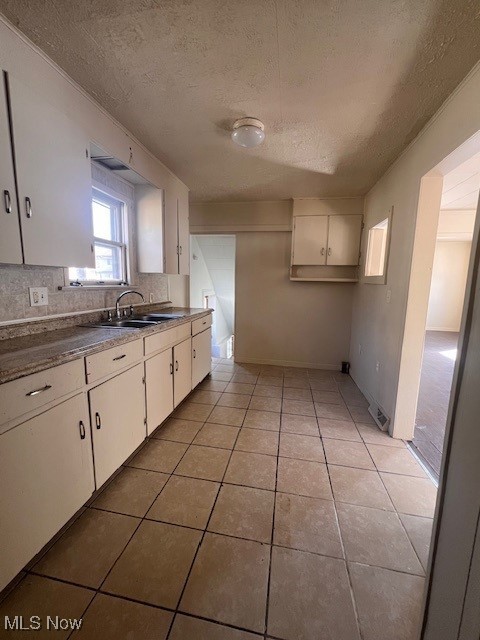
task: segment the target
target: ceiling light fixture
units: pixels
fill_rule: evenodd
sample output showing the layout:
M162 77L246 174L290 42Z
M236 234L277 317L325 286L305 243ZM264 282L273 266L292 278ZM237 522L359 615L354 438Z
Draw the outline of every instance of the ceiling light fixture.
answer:
M265 140L264 124L258 119L249 117L245 117L236 121L233 126L231 137L234 142L239 145L246 148L251 148L259 145Z

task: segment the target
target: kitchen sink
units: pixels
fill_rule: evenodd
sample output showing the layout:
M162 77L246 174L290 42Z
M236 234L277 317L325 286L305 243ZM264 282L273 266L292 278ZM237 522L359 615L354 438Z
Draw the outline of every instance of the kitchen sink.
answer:
M145 328L157 324L157 321L150 321L142 319L123 318L102 322L103 323L85 325L89 327L100 328L127 328L136 329Z

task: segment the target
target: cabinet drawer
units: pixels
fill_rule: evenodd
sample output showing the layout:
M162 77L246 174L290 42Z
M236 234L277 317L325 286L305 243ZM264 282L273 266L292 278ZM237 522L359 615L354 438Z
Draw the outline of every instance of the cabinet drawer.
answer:
M136 362L142 358L143 354L143 350L142 339L120 345L93 355L86 357L86 370L88 384L106 376L114 373Z
M212 314L209 315L196 320L192 322L192 336L196 335L210 327L212 324Z
M85 385L83 358L68 363L0 385L0 425L35 410Z
M149 355L174 345L191 336L191 323L188 322L173 328L163 331L145 338L145 355Z

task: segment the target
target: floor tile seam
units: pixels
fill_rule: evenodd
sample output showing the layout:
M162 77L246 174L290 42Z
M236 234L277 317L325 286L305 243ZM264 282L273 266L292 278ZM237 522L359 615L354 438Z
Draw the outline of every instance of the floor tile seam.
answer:
M340 526L340 521L339 517L333 489L333 485L328 464L326 464L327 472L331 490L336 523L340 540L342 552L344 557L351 601L353 608L355 618L359 637L363 640L363 634L361 629L359 612L353 586L353 583L349 569L346 548L342 530Z
M276 512L276 507L278 491L277 490L278 475L280 442L280 431L277 443L277 450L276 461L274 493L271 536L269 554L269 561L267 579L267 587L265 611L264 630L264 634L267 633L269 613L271 578L272 559ZM283 407L283 386L282 388L282 409ZM280 425L281 423L281 419L282 413L280 413Z
M380 479L384 488L388 495L393 506L394 506L395 512L402 528L406 535L412 549L421 567L425 570L425 569L419 555L416 550L412 540L403 522L391 496L380 472L378 473ZM408 515L407 513L403 515Z
M191 562L190 566L183 584L183 586L177 601L175 611L170 628L166 637L166 640L168 640L170 636L174 621L177 615L191 574L196 560L206 535L207 531L209 525L222 488L224 479L233 453L233 448L232 448L225 467L218 489L205 526ZM236 436L234 446L235 446L241 430L240 428ZM243 426L244 419L243 418L242 424Z

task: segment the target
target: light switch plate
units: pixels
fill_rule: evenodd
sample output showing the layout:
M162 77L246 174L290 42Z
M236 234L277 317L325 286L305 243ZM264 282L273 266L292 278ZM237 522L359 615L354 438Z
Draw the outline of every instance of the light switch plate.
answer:
M29 287L30 306L43 306L48 305L48 287Z

